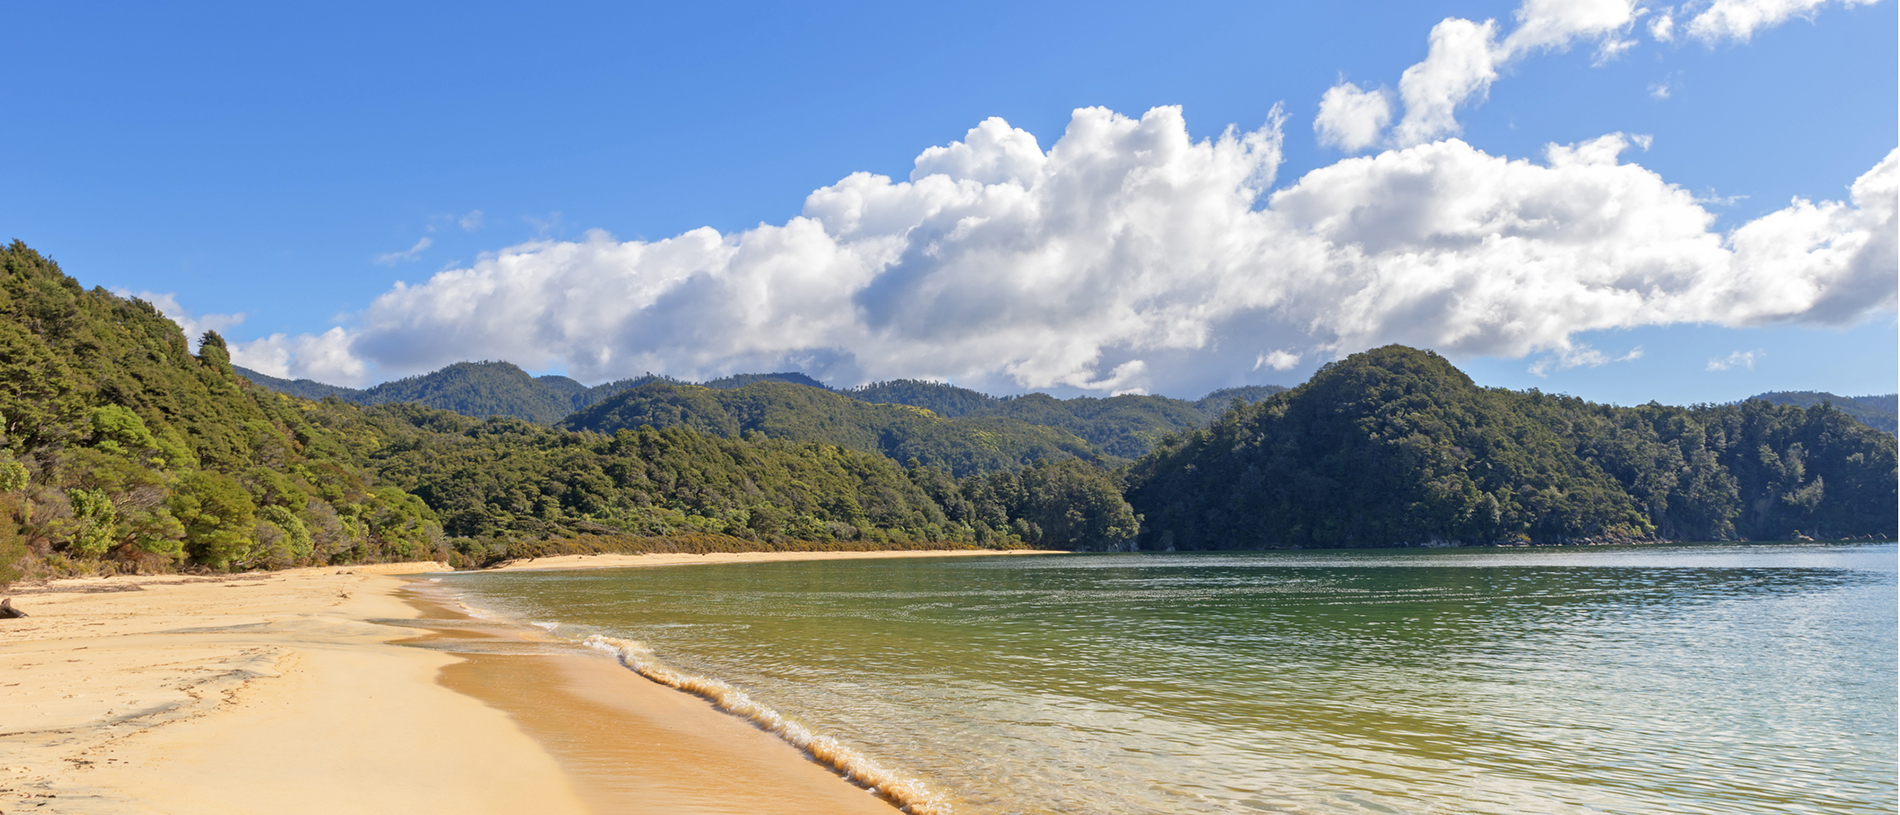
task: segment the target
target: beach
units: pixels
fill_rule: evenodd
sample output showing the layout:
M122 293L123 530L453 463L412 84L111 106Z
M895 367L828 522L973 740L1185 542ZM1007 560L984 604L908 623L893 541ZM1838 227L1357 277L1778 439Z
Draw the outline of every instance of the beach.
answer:
M784 812L889 813L896 809L780 740L700 699L642 679L606 655L549 642L530 626L470 619L428 592L426 573L447 568L440 563L313 568L226 576L119 576L16 586L4 594L29 617L0 621L0 812L127 813L540 812ZM513 564L515 570L957 554L879 552L561 557Z

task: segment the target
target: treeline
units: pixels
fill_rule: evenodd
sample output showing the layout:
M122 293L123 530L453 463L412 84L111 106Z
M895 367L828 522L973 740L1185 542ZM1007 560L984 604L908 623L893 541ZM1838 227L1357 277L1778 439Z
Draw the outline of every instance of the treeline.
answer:
M938 382L902 379L838 391L797 372L734 375L696 384L651 374L590 387L563 376L534 376L507 362L460 362L435 371L358 390L305 380L284 380L241 368L235 370L257 384L305 399L335 398L365 406L411 402L475 417L508 416L539 424L607 432L644 425L688 427L733 437L754 430L782 437L835 443L951 469L960 475L1016 468L1039 459L1077 457L1119 464L1145 454L1166 434L1202 427L1238 400L1249 403L1285 389L1277 386L1250 386L1218 390L1195 402L1148 394L1060 400L1041 393L999 398Z
M1480 388L1438 356L1393 345L1333 363L1291 392L1234 392L1210 425L1153 398L996 400L934 383L879 383L852 397L777 374L733 378L715 389L655 378L626 387L553 427L507 416L481 419L407 402L361 406L334 396L311 402L255 385L232 368L223 339L208 332L194 355L180 330L148 303L82 287L18 241L0 252L0 578L108 570L241 569L419 559L473 566L515 557L582 551L697 551L983 547L1198 549L1894 536L1897 499L1895 440L1827 406L1606 407L1563 396ZM481 380L556 387L496 362L457 369L470 405L486 400ZM1155 446L1127 466L1071 428ZM867 398L932 402L955 414Z
M951 544L997 548L1115 546L1133 537L1137 526L1115 473L1077 460L1041 461L1024 468L956 478L947 471L827 443L778 439L758 434L738 440L683 427L622 429L610 434L547 428L507 418L476 419L414 405L382 406L365 410L333 401L303 404L309 420L359 442L355 460L382 482L415 495L432 509L446 532L483 560L505 555L510 541L588 536L651 538L704 533L774 545L792 541L835 543L852 548L915 548Z
M831 444L768 438L724 438L683 428L643 428L610 434L559 430L514 419L481 420L406 404L361 407L332 397L315 403L256 386L232 369L223 339L209 331L193 355L179 329L148 303L81 287L48 259L17 241L0 252L0 583L21 575L196 568L217 570L420 559L474 565L526 554L580 550L644 551L812 548L911 548L1117 545L1137 529L1114 472L1073 460L956 479L949 473ZM1105 520L1076 519L1089 500L1100 501Z
M826 443L905 462L913 458L930 467L947 470L959 477L1018 469L1036 462L1075 459L1104 462L1105 457L1088 442L1064 430L1003 417L948 418L908 405L869 403L821 388L761 379L728 391L668 381L648 382L626 390L563 420L558 427L609 434L638 427L683 428L731 439L759 435L775 439Z
M47 259L17 241L0 253L0 582L18 575L19 567L52 572L90 571L103 561L127 568L166 569L187 563L222 569L443 556L446 542L428 507L412 494L381 484L349 463L333 439L303 419L296 400L249 386L232 371L223 341L210 333L195 357L178 328L148 303L82 288Z
M508 362L458 362L428 374L390 381L363 390L319 383L312 380L285 380L240 367L234 369L252 382L282 393L313 400L332 398L364 406L405 403L418 403L475 417L504 416L550 425L575 412L639 383L658 379L653 376L607 383L591 388L565 376L534 377Z
M1621 408L1539 393L1480 388L1436 354L1391 345L1329 364L1301 387L1229 413L1209 428L1175 437L1132 468L1129 499L1144 518L1143 547L1197 549L1381 546L1408 544L1816 538L1895 535L1896 495L1895 440L1824 404L1805 409L1752 400L1727 406Z
M1825 392L1804 391L1796 392L1783 391L1762 393L1750 398L1778 405L1789 405L1806 408L1826 403L1866 425L1891 434L1900 433L1899 395L1893 394L1847 397Z

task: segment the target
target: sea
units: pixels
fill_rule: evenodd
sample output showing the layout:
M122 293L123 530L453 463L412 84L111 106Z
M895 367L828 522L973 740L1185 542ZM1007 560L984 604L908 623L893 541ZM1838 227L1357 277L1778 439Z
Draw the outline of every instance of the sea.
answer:
M578 571L451 574L440 584L483 613L539 624L554 636L606 652L646 675L714 700L924 813L1405 813L1506 815L1876 813L1896 812L1897 551L1894 544L1722 544L1610 547L1107 554L819 561Z

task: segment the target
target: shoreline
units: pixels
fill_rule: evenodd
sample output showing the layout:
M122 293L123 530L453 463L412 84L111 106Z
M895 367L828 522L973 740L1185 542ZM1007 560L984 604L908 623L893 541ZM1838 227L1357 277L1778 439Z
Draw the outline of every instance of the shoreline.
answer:
M860 551L780 551L718 552L705 554L663 553L624 554L606 553L563 555L506 562L502 565L483 569L470 570L470 573L578 569L616 568L805 561L950 557L1054 555L1075 554L1065 550L977 550L882 550Z
M552 640L529 626L459 617L417 574L449 571L444 563L311 568L215 577L162 576L66 579L5 592L28 617L0 622L0 812L129 813L537 812L551 813L785 810L885 815L898 810L796 748L702 699L642 678L610 656ZM787 552L754 556L580 556L544 559L527 568L604 568L889 555Z

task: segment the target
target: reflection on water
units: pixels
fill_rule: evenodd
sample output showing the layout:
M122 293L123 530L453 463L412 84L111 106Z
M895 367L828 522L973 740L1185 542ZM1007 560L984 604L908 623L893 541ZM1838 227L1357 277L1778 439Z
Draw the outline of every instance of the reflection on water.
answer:
M813 562L580 572L457 575L444 581L474 603L520 619L561 621L555 633L575 638L596 633L641 641L676 669L724 680L814 731L835 736L885 764L919 775L966 813L1184 812L1621 813L1892 812L1895 793L1896 549L1891 545L1706 545L1555 550L1388 551Z

